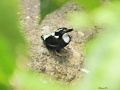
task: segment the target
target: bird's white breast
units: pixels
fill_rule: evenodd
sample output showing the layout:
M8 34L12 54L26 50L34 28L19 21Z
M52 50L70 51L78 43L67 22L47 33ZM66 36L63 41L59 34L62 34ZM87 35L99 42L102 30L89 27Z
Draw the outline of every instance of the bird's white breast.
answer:
M63 34L62 38L64 41L64 42L68 43L70 40L70 38L66 32L65 34Z

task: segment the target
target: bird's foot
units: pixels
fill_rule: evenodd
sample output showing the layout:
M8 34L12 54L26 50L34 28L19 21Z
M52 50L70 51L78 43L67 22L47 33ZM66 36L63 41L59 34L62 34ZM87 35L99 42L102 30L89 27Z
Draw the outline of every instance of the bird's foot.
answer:
M55 50L56 55L57 55L61 57L62 55Z
M62 48L66 51L68 51L68 49L66 47Z

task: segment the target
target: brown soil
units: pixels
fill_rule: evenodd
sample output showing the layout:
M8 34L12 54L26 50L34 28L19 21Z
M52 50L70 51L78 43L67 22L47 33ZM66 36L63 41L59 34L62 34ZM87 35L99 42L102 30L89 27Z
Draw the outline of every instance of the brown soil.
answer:
M80 72L82 67L83 69L84 56L85 58L84 51L84 42L89 38L95 33L94 30L90 29L82 30L75 30L69 34L72 36L72 40L68 46L67 47L68 51L63 50L60 52L62 55L62 57L57 56L53 51L49 51L44 45L40 37L41 37L42 34L47 34L51 32L56 30L58 28L63 27L72 28L65 20L65 16L69 10L75 11L80 10L75 4L70 2L64 5L63 7L48 15L46 17L39 26L39 23L38 25L39 19L39 9L40 5L39 0L21 0L21 6L22 16L20 21L24 29L24 33L29 45L29 55L28 53L29 64L28 64L30 69L42 73L49 75L57 79L63 80L67 82L69 82L75 79L80 77Z

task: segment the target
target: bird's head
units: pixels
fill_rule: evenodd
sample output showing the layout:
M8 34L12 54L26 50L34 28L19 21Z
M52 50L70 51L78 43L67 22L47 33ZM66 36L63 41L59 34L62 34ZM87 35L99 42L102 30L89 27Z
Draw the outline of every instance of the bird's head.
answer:
M73 31L73 29L61 28L60 28L55 31L55 35L58 35L59 36L69 32Z

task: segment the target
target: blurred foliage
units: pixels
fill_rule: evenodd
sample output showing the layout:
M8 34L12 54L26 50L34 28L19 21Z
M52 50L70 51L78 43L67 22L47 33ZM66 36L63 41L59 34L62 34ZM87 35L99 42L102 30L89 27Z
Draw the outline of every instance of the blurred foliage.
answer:
M40 21L41 22L47 14L48 14L59 8L65 3L69 0L56 0L58 1L54 0L39 0L41 1L40 10L41 8L41 12L40 15L41 13L40 18L41 18Z
M84 10L90 11L94 9L99 6L100 6L100 0L90 0L92 1L88 0L73 0L78 3L77 4L81 5L86 9Z
M7 84L9 79L13 72L15 67L16 57L16 53L18 46L24 42L23 38L19 30L18 25L17 12L16 0L0 0L0 90L5 90L6 88L5 84L6 86Z
M22 59L25 60L25 58L21 58L22 52L21 54L21 49L24 49L25 41L23 37L20 32L19 26L20 26L17 13L18 11L17 4L16 0L0 0L0 90L6 90L10 88L8 88L9 82L14 86L15 83L15 90L81 90L97 90L101 88L103 88L113 90L120 90L120 85L119 87L120 79L120 74L119 70L120 56L119 58L120 50L120 44L119 40L120 36L120 17L119 19L120 13L120 1L118 0L112 0L107 4L103 5L97 0L90 1L88 0L75 0L78 4L84 6L86 11L90 11L88 12L75 12L71 14L68 15L67 19L72 26L73 24L73 27L78 28L87 27L96 24L106 28L102 29L96 38L87 42L86 47L88 51L87 52L87 57L86 61L87 65L86 67L89 68L90 72L86 75L84 80L82 81L80 80L76 86L69 84L67 84L61 81L54 80L54 79L44 75L43 74L37 75L31 73L23 66ZM60 1L52 0L41 0L41 20L49 13L50 13L56 9L57 9L66 2L68 1L66 0L58 0Z
M109 90L119 90L120 88L119 84L120 82L120 76L119 67L120 59L119 55L120 51L120 44L119 40L120 36L120 30L119 32L120 26L114 26L116 27L112 27L108 29L107 29L98 35L96 39L95 39L91 42L87 44L88 52L87 61L87 66L90 70L91 72L90 74L86 76L86 79L84 83L87 87L82 86L82 84L81 84L80 88L81 87L85 90L95 90L101 88L105 88Z
M85 67L89 68L90 72L87 76L86 74L85 80L83 82L79 83L79 85L77 88L77 90L94 90L101 89L116 90L120 90L120 85L119 87L120 79L120 74L119 70L120 56L119 57L120 49L120 44L119 40L120 36L120 25L119 27L120 20L119 15L120 17L120 1L114 1L105 5L101 5L100 7L95 8L89 13L87 14L89 15L83 18L87 18L90 17L92 21L93 20L95 24L99 25L102 27L104 27L105 28L101 30L100 33L98 33L97 37L92 40L91 40L86 44L87 52L87 58L86 60L87 66ZM82 22L78 23L81 24ZM78 18L77 16L76 18Z
M115 1L113 2L111 2L104 5L105 4L102 4L99 6L90 10L89 12L82 12L84 11L80 12L72 12L72 14L68 14L67 18L66 18L69 24L73 26L73 27L78 29L81 28L93 26L97 25L105 27L112 26L115 24L116 24L120 21L119 18L119 2ZM87 7L87 4L86 5Z
M24 65L25 61L26 60L24 56L22 56L23 52L21 54L21 48L24 52L26 50L23 50L25 46L25 41L20 31L20 27L19 20L18 21L19 16L17 14L18 10L17 3L19 3L15 0L0 0L0 63L0 90L12 90L10 89L19 90L53 90L53 88L56 90L64 90L62 89L70 90L70 87L63 82L61 81L62 82L52 79L54 78L49 78L48 76L42 75L42 74L38 77L29 72L28 71L25 67ZM9 84L10 82L10 86Z
M83 12L72 12L72 15L71 13L67 15L66 19L69 24L75 29L83 28L87 26L88 27L92 25L93 23L93 22L87 13Z

